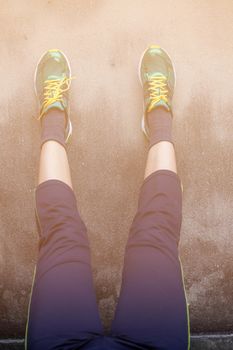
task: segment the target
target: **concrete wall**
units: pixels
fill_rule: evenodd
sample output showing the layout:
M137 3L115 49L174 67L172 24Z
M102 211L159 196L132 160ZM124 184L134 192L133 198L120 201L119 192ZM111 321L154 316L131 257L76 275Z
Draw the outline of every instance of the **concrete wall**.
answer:
M163 0L100 0L26 1L0 0L0 134L1 138L0 181L0 338L14 337L19 338L24 336L27 308L37 250L37 232L34 214L34 197L39 149L39 136L38 123L35 119L38 113L33 87L33 76L36 63L43 52L50 48L61 48L70 59L73 73L76 77L72 84L71 104L74 133L69 153L75 190L82 216L87 225L93 254L93 266L96 289L102 317L107 328L112 317L120 286L124 247L136 207L139 188L142 182L147 149L147 145L140 128L142 109L142 94L137 74L138 64L142 51L151 43L159 44L168 51L176 67L177 85L174 100L174 134L180 176L184 185L183 220L180 249L190 307L192 332L212 332L233 331L233 245L232 241L233 225L232 213L233 201L233 139L232 135L233 47L233 2L229 0L216 1L212 0Z

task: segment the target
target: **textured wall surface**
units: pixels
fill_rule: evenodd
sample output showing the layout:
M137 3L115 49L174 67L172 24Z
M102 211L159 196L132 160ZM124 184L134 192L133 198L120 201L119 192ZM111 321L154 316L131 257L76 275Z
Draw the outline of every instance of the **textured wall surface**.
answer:
M190 307L191 332L212 332L233 331L233 219L232 215L233 201L233 115L233 78L233 2L229 0L163 0L100 0L26 1L0 0L0 134L1 138L0 177L0 338L24 336L28 302L37 251L37 232L34 213L34 195L39 152L39 126L35 118L38 112L33 86L34 67L42 53L50 48L61 48L70 59L73 74L77 78L72 82L71 105L74 134L69 150L74 186L81 214L87 226L92 249L94 277L99 305L104 323L107 327L113 315L120 286L124 247L136 207L139 188L142 182L147 150L147 144L140 129L142 110L142 93L138 78L138 64L142 51L151 43L159 44L169 52L176 68L177 82L174 100L174 133L179 173L184 186L183 205L183 220L180 249Z

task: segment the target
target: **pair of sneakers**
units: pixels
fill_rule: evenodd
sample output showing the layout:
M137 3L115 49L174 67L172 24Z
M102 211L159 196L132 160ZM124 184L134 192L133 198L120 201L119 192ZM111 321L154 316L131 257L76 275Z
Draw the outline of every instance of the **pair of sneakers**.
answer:
M69 61L63 52L57 49L53 49L46 52L40 59L37 65L35 75L35 89L40 108L40 112L39 119L46 117L46 113L53 108L57 108L65 113L67 122L66 123L65 138L67 143L72 133L72 124L70 119L69 96L69 91L72 79ZM139 78L143 89L144 103L144 111L142 121L142 130L147 137L149 137L149 133L147 119L147 114L158 107L162 107L171 112L172 112L171 105L175 82L175 75L173 66L170 58L163 48L151 44L144 52L140 61L139 68Z

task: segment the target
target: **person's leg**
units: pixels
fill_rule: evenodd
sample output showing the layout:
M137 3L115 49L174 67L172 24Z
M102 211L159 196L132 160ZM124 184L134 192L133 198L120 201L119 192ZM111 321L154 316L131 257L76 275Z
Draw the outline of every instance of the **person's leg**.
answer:
M44 143L41 149L40 158L39 174L38 185L44 182L52 179L56 179L61 181L65 183L72 189L72 185L69 165L66 151L64 147L55 141L51 140Z
M103 334L102 327L99 316L93 284L89 244L85 225L80 216L72 186L69 165L65 147L66 134L65 129L65 123L69 116L65 114L66 110L54 100L46 106L47 110L42 117L42 145L40 158L39 179L35 195L36 203L36 210L39 227L39 250L30 303L26 336L26 348L35 350L47 349L77 349ZM63 61L63 67L65 58L61 52L57 50L46 54L42 61L45 68L49 63L53 67L54 56L57 62ZM59 66L56 66L56 73L58 76ZM65 104L63 95L62 100L63 107ZM54 96L53 89L50 94Z
M173 172L177 173L176 160L175 152L173 144L169 142L165 141L161 141L150 148L148 153L146 165L144 178L148 177L148 176L154 172L162 169L167 170L173 171Z
M171 137L171 125L172 117L167 100L165 108L161 104L158 98L151 111L147 109L147 130L149 135L150 145L145 172L145 177L140 192L137 211L132 224L126 248L121 291L111 332L113 338L123 346L129 344L141 349L186 350L189 346L188 314L181 267L179 257L178 247L182 217L182 193L180 180L177 173L175 153ZM155 59L155 67L157 56L162 68L161 50L151 48L146 53L150 61L147 67L152 68ZM161 96L163 91L161 86L154 86L152 102L155 95ZM160 98L164 101L165 97Z

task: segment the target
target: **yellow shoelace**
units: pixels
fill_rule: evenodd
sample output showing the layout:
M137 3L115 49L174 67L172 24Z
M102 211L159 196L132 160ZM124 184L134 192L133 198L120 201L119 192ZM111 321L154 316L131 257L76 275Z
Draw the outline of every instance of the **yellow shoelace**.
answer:
M157 103L161 100L164 100L164 102L168 103L168 95L167 97L168 90L166 89L167 87L167 77L163 75L159 76L152 76L148 82L149 86L148 90L150 95L150 104L148 110L149 113L156 103Z
M69 78L65 77L62 79L53 79L44 81L44 100L41 108L41 112L39 117L38 119L42 118L48 106L49 106L55 102L62 102L62 94L67 91L68 91L70 87L71 81L74 77Z

